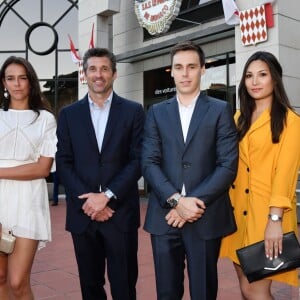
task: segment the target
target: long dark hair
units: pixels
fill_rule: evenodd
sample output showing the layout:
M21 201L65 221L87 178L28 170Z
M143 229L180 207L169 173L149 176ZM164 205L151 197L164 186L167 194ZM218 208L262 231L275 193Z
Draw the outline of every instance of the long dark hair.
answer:
M255 108L255 103L247 91L245 83L246 75L249 65L254 61L260 60L264 62L268 65L273 83L273 100L271 106L271 110L270 114L271 118L272 143L278 143L282 132L286 123L288 109L293 110L283 85L282 76L282 68L276 57L271 53L263 51L257 51L246 62L238 89L238 93L240 101L240 111L241 113L238 119L237 126L240 141L245 136L251 125L251 120L252 114Z
M39 110L46 110L51 112L51 108L49 102L44 98L40 88L40 86L37 75L32 65L25 59L21 57L11 56L5 60L0 70L0 106L3 110L7 111L9 109L10 101L10 95L6 99L4 96L4 86L3 82L5 79L5 72L8 66L12 64L17 64L23 66L25 69L27 77L29 81L30 87L29 102L28 104L30 109L34 111L39 115Z

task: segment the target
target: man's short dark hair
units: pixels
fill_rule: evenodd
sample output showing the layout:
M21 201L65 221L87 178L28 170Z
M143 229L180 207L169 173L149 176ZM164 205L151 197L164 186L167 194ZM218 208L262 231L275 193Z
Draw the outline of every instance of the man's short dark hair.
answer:
M83 69L85 73L88 67L88 66L87 62L89 58L94 57L106 57L110 60L113 73L117 72L116 71L116 58L114 54L109 50L105 48L91 48L86 51L83 57Z
M201 47L198 45L190 41L185 41L177 44L172 48L170 53L171 55L171 66L173 63L173 58L176 53L180 51L187 51L189 50L197 52L199 57L200 65L202 68L205 64L205 55Z

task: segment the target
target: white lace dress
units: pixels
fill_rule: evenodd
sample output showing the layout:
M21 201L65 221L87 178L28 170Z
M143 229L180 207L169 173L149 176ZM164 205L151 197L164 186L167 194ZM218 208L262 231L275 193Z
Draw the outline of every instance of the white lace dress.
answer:
M9 167L16 166L37 161L40 156L51 157L55 157L56 147L56 121L54 116L49 112L42 110L39 116L34 112L30 110L15 110L11 109L7 111L0 110L0 167ZM25 180L12 180L0 179L0 218L3 228L12 229L14 236L39 240L39 248L43 247L47 241L51 241L51 229L49 205L47 186L45 179ZM52 170L53 172L55 167L53 164Z

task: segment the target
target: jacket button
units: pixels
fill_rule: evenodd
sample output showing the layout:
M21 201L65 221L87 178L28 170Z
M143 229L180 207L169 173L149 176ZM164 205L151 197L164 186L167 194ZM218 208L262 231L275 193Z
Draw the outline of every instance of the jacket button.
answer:
M184 162L183 165L184 170L185 169L190 167L190 163Z
M243 211L243 215L246 216L247 215L247 211Z
M247 168L247 172L250 172L250 170L248 166Z
M232 189L235 189L235 185L233 184L231 185Z
M249 189L245 189L245 193L248 194L249 193Z

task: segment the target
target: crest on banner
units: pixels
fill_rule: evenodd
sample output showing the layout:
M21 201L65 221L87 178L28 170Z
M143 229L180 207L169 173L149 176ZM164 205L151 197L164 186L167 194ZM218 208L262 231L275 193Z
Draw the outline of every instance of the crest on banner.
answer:
M182 1L183 0L134 0L134 9L139 23L142 27L146 28L148 32L152 35L154 35L167 32L169 29L173 21L179 13Z

